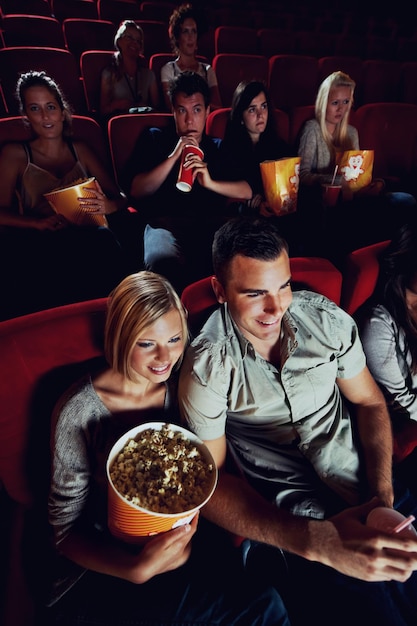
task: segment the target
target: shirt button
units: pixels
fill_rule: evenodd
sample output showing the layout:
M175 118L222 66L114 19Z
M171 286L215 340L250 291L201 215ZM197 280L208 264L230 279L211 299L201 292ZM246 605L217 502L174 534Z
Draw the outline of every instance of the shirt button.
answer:
M307 450L309 447L309 443L306 443L302 444L302 449Z

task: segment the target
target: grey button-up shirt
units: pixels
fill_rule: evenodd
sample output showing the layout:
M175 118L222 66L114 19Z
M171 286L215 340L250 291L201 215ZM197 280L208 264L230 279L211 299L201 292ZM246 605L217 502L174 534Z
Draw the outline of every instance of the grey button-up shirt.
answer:
M281 344L281 370L259 356L234 324L225 304L214 312L188 350L181 371L179 393L182 416L189 428L204 440L219 438L225 433L234 455L246 474L257 486L266 485L264 492L278 504L300 514L324 517L327 507L321 502L322 490L328 488L345 502L353 505L359 501L359 456L355 445L354 425L336 383L336 378L352 378L361 372L365 365L365 358L356 325L352 318L328 299L312 292L295 292L293 301L283 320Z

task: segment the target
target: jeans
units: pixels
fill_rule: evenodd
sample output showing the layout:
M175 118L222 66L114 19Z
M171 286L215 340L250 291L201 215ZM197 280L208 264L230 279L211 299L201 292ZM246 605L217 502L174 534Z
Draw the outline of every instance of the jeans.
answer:
M144 235L144 259L146 269L162 274L170 281L179 294L185 286L213 273L211 252L214 234L227 218L212 216L200 216L196 219L186 218L180 218L166 222L163 227L156 228L146 225Z
M185 285L184 277L185 271L185 261L182 252L178 243L172 232L163 228L154 228L147 224L144 233L144 263L147 270L155 272L164 276L169 280L179 294Z

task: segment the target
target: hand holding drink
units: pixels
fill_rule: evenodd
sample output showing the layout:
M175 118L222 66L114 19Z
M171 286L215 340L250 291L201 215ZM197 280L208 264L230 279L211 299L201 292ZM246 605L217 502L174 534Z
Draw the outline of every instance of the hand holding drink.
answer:
M203 159L204 155L203 151L198 146L191 144L186 144L183 149L181 157L180 168L178 178L176 185L178 189L184 192L188 192L191 190L193 183L193 168L183 167L190 155L196 155Z
M417 536L416 531L412 524L415 519L413 515L406 517L394 509L391 509L387 507L377 507L372 509L367 518L367 525L391 534L398 534L400 533L415 539Z

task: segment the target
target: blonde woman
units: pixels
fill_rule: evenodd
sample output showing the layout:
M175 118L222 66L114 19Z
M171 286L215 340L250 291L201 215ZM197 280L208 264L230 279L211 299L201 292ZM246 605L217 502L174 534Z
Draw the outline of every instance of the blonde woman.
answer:
M330 210L323 207L321 184L331 182L334 174L336 162L336 152L360 149L358 130L348 122L354 99L355 83L350 76L341 71L336 71L328 76L319 87L315 104L315 118L306 122L302 130L297 154L301 157L298 208L300 217L303 221L302 234L305 240L301 243L305 254L329 257L338 266L342 269L345 256L351 250L390 238L393 229L408 220L415 211L416 199L410 194L399 191L393 192L384 192L385 182L381 179L375 179L357 193L353 194L342 175L336 175L335 182L342 185L342 189L337 206Z
M100 112L102 116L107 117L125 113L145 107L150 109L159 107L159 92L154 72L148 68L148 64L144 56L144 36L142 28L132 20L125 20L120 24L114 39L115 52L111 64L102 71L101 80L100 103Z
M306 122L300 138L298 153L301 157L300 174L300 183L306 185L328 182L334 173L336 151L354 150L359 149L359 139L357 129L349 124L349 116L353 102L355 83L348 74L338 71L329 75L321 84L318 91L315 104L315 118Z
M285 610L277 593L269 588L255 587L244 592L236 582L240 569L235 561L227 558L235 552L228 537L226 546L217 536L225 577L211 570L210 558L216 570L216 547L205 535L200 547L196 546L198 518L185 525L149 538L145 544L133 546L112 537L107 527L107 498L106 459L115 441L134 426L149 421L177 422L176 375L188 342L186 311L172 285L163 277L147 270L126 276L110 295L105 326L104 349L106 362L101 369L93 370L67 390L55 407L51 437L52 474L48 508L55 549L60 558L54 567L52 592L40 623L58 626L75 626L82 623L87 626L169 626L175 624L233 626L251 624L288 626ZM205 555L200 552L203 545L210 546ZM231 590L226 575L233 584Z

